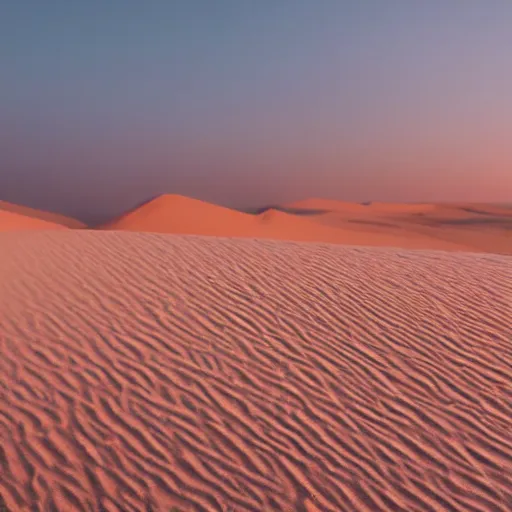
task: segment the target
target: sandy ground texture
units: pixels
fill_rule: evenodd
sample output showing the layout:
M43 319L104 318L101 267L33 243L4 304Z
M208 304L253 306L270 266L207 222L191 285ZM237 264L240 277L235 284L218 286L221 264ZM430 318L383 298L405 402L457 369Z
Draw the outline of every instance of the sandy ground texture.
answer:
M358 245L382 246L412 249L426 249L454 251L487 252L512 255L512 208L493 205L455 204L417 204L377 203L363 204L317 199L311 199L291 204L261 209L255 213L245 213L194 199L177 195L163 195L112 220L99 228L111 230L234 237L245 237Z
M498 255L417 251L203 237L66 230L0 234L0 506L11 511L165 511L261 511L314 512L440 511L483 512L512 510L512 258Z

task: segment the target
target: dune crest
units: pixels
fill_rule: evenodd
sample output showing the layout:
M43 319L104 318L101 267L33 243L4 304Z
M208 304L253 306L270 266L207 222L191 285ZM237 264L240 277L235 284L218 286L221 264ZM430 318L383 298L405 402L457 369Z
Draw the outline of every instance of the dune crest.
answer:
M145 202L106 223L95 228L101 230L196 235L204 236L282 240L410 249L480 252L512 255L512 208L498 205L451 203L436 204L354 203L312 198L281 206L277 205L256 209L250 214L180 195L166 194ZM86 225L74 220L58 215L0 202L0 230L55 229L58 225L82 230Z
M154 199L100 227L103 230L145 232L245 238L256 238L357 245L401 247L415 249L468 250L468 246L448 240L439 240L428 235L411 233L405 238L402 233L369 232L358 225L329 225L314 218L304 217L272 208L268 209L257 215L245 213L187 197L172 195L163 195Z
M231 236L231 233L243 233L248 215L243 213L199 200L179 195L167 194L159 196L152 200L102 226L101 229L135 231L162 233L191 234L219 235L223 232L227 236Z
M292 203L286 207L317 213L307 218L330 228L352 229L366 235L369 240L377 240L372 245L394 246L405 248L417 248L496 253L512 255L512 208L493 204L461 203L384 203L374 202L361 204L313 198ZM395 241L389 243L393 236Z
M361 211L367 208L368 204L350 202L338 200L326 199L315 197L308 198L288 203L286 203L285 207L294 209L336 211Z
M61 224L52 222L45 220L31 217L5 210L0 210L0 232L13 231L38 230L61 230L68 229L67 227Z
M507 256L344 247L331 245L150 234L68 230L60 232L0 233L0 494L9 510L110 511L168 511L174 506L184 511L305 511L312 512L509 511L512 500L512 416L510 378L512 363L512 259Z
M16 214L33 219L39 220L54 224L58 224L73 229L77 229L86 228L85 224L73 218L59 214L36 209L0 200L0 216L5 212Z

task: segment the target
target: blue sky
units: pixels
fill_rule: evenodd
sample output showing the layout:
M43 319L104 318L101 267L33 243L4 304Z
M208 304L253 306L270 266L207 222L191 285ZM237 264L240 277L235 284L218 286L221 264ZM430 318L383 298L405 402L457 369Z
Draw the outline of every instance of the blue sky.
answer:
M0 7L0 189L3 199L80 215L115 213L160 192L183 193L237 207L315 195L350 200L510 200L512 193L512 59L512 2L505 0L474 1L280 0L75 1L5 0Z

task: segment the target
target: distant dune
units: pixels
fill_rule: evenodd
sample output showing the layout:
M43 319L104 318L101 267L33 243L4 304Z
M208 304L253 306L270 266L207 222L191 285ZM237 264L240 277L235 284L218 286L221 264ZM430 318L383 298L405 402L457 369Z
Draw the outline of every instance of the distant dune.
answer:
M66 226L56 223L41 219L23 215L6 210L0 209L0 232L11 231L38 230L53 230L68 229Z
M258 215L249 214L186 197L173 195L163 195L100 227L104 230L118 230L127 231L231 237L260 238L372 246L384 246L423 249L459 250L470 250L470 247L462 243L455 243L449 240L441 240L423 233L410 233L406 236L401 232L370 231L358 224L330 225L316 221L322 216L309 216L297 215L275 209L268 209ZM322 210L327 210L332 201L320 204ZM361 205L349 205L352 207L364 209Z
M14 512L33 510L167 512L176 506L182 511L316 512L510 511L512 503L512 303L512 259L508 256L351 247L276 241L113 232L64 230L62 232L0 233L0 506ZM220 220L243 226L246 218L206 205L202 213L216 215L211 228ZM174 214L197 213L197 204L179 200ZM287 223L288 217L272 212L254 223ZM152 215L130 217L139 229ZM167 201L151 206L161 215Z
M252 218L246 214L199 200L177 195L162 195L119 217L101 227L101 229L163 233L216 235L233 236L242 236L249 227L248 220Z
M163 195L142 204L96 228L102 230L128 231L137 232L266 239L329 243L347 245L391 247L413 249L495 253L512 255L512 208L498 205L451 203L436 204L354 203L314 198L287 204L252 209L251 213L239 211L179 195ZM0 202L0 230L35 229L54 229L60 226L77 229L87 228L83 223L63 216Z
M73 218L58 214L35 209L3 201L0 201L0 218L1 220L3 212L8 212L12 213L33 219L41 220L53 224L59 224L66 227L75 229L86 228L85 224ZM0 220L0 229L2 229L2 221Z
M316 198L307 199L285 204L285 207L293 209L327 211L334 212L380 214L411 214L440 215L444 213L446 215L462 215L466 216L475 215L491 215L512 217L512 208L505 205L478 203L397 203L374 202L356 203Z
M376 203L360 204L318 199L310 199L285 205L289 208L299 208L304 214L308 211L320 211L317 215L308 216L309 220L314 220L320 224L334 228L346 229L351 227L361 232L366 232L369 240L382 235L395 236L395 246L408 248L413 241L422 240L416 247L451 250L464 250L474 252L487 252L512 255L512 208L490 204L441 203L437 204L419 203L404 204L388 203ZM425 244L428 239L431 245Z
M365 209L365 205L361 203L357 203L317 198L309 198L285 204L286 208L294 208L308 210L306 209L325 211L361 211Z
M308 209L324 210L357 213L361 212L386 213L408 213L425 212L434 209L436 205L429 203L394 203L374 202L358 203L324 199L316 198L311 198L287 204L288 207Z

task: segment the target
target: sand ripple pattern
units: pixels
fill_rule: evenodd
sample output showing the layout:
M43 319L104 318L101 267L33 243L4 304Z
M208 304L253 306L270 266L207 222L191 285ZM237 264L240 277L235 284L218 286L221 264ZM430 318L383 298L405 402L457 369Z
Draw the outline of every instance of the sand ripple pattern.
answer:
M184 511L371 511L512 511L512 258L505 256L393 250L292 243L124 233L62 232L0 234L0 492L3 506L12 511L170 511L174 506Z

